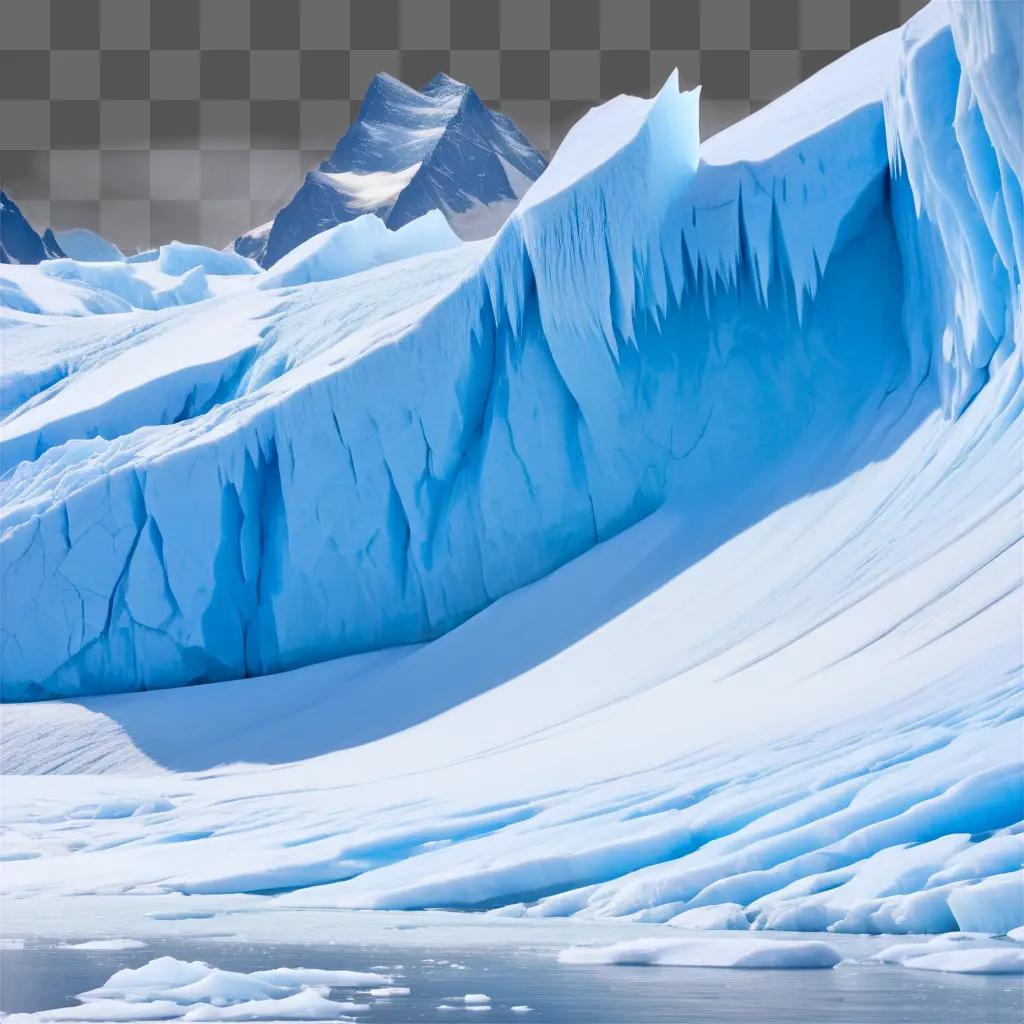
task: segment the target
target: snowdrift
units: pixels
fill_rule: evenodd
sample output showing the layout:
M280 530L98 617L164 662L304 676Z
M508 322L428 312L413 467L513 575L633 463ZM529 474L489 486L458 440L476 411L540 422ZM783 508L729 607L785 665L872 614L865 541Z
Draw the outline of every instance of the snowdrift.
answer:
M4 709L6 772L133 773L137 778L19 780L10 800L21 858L4 867L15 892L272 893L282 907L471 908L509 916L623 917L709 927L858 931L1007 931L1023 923L1021 719L1021 191L1019 6L933 4L906 27L847 56L777 103L697 149L696 99L669 82L653 101L619 98L583 119L494 241L427 253L343 278L264 292L257 287L113 328L91 317L46 327L34 367L61 365L60 380L27 387L5 422L4 529L4 699L28 703ZM90 847L52 862L67 822L86 820Z

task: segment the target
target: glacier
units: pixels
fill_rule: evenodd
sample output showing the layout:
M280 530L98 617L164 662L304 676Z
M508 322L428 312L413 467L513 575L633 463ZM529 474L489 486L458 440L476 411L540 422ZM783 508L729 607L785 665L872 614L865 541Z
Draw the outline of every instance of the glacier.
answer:
M6 889L23 901L85 893L163 900L248 894L270 909L477 910L494 920L621 919L670 927L886 933L1013 930L1024 924L1021 564L1021 268L1020 5L931 4L903 28L854 51L763 110L700 146L696 97L670 80L652 101L622 96L585 116L494 239L456 244L322 280L310 271L263 288L273 271L232 275L233 286L190 305L94 315L22 312L5 333L2 471L3 659Z

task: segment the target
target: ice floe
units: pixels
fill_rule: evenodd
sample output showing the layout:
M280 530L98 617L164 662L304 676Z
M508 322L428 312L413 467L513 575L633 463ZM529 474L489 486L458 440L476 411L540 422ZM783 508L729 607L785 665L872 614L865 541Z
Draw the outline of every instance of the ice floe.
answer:
M350 1014L367 1012L372 1006L364 1002L328 998L332 988L355 988L391 982L391 977L368 972L299 968L281 968L245 973L218 969L200 961L186 962L165 955L137 968L128 968L115 972L104 985L78 995L79 1005L5 1017L7 1024L54 1021L101 1022L180 1020L185 1021L292 1021L348 1020ZM91 948L135 948L125 946L95 947Z
M817 940L792 940L737 938L700 939L667 938L631 940L602 947L570 947L559 954L559 962L571 965L633 965L765 969L805 969L834 967L843 959L833 945Z

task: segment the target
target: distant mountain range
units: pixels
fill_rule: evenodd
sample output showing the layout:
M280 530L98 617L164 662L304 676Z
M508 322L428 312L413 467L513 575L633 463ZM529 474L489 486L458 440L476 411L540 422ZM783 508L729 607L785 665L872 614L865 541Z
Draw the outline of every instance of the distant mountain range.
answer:
M356 119L318 170L310 171L298 191L273 220L236 238L233 250L268 268L309 238L329 228L372 212L392 231L437 209L461 239L477 239L493 234L515 208L523 194L546 167L546 160L507 116L486 108L473 89L441 73L419 91L382 72L372 80ZM124 259L117 247L84 228L38 234L10 197L0 191L0 263L35 264L47 259L69 257L85 262Z
M393 230L435 209L442 212L457 235L465 239L486 237L497 229L546 166L546 161L507 116L487 109L473 89L441 73L419 91L382 72L372 80L357 118L319 169L308 173L300 189L274 220L243 235L233 244L236 250L268 267L314 234L369 212L377 215Z

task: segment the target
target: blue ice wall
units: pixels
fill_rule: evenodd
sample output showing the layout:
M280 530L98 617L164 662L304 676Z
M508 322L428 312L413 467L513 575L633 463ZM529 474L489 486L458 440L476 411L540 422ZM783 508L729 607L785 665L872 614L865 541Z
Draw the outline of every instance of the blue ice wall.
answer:
M168 686L274 671L357 651L436 637L512 589L536 579L675 496L699 511L775 471L800 475L802 452L819 459L822 438L846 439L900 409L923 388L954 417L1000 363L1020 357L1020 150L1005 138L1012 115L999 52L964 50L976 28L950 26L930 16L911 23L887 103L870 100L760 160L698 162L696 94L679 94L672 80L653 102L620 98L582 122L479 264L395 338L351 354L305 353L309 332L341 318L341 292L325 285L257 313L264 343L200 414L107 439L82 437L48 448L40 437L35 458L8 469L2 539L5 606L2 694L11 700ZM985 22L997 51L1006 37Z

